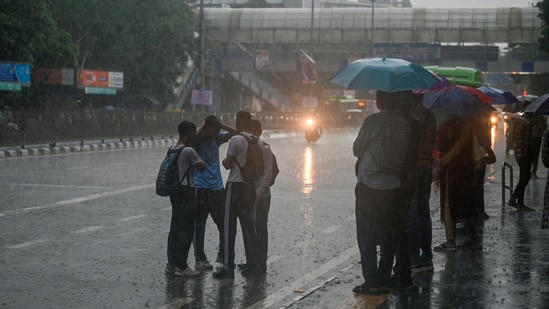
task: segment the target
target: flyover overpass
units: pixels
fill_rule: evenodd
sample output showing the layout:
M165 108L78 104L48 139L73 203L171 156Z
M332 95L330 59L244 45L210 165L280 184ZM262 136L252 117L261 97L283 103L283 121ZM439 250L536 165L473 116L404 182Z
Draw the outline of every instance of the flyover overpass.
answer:
M537 16L538 8L490 8L482 9L462 8L458 9L418 8L380 8L375 10L374 28L371 29L371 11L367 8L320 8L315 10L314 21L313 40L315 44L367 44L373 30L375 42L438 43L465 43L470 42L487 44L496 43L517 43L522 44L535 43L540 33L541 21ZM206 26L207 35L217 41L236 41L242 43L257 43L270 44L291 43L310 43L311 9L279 9L275 8L263 9L244 9L210 8L205 10Z

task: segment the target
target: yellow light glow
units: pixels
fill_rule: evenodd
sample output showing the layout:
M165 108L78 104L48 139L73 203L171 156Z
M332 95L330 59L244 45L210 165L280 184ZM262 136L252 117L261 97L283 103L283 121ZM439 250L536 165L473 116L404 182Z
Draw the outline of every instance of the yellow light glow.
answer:
M491 129L491 143L493 149L496 140L497 134L497 132L496 127L492 126Z
M306 147L304 154L303 170L302 175L302 192L309 196L312 192L312 186L314 181L313 158L313 153L311 147Z
M314 125L314 120L310 118L306 120L306 124L307 126L311 126Z
M498 117L494 115L495 116L491 116L490 118L490 122L493 126L494 125L498 123Z

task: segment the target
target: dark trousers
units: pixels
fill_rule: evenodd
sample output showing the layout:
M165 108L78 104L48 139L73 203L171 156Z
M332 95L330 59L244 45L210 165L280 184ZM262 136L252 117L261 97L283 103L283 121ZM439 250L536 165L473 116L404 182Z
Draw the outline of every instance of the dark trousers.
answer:
M261 271L265 271L267 267L268 249L268 216L270 208L271 197L270 195L259 199L256 203L255 207L256 213L256 241L257 263L257 268Z
M532 156L528 155L521 158L517 158L517 162L519 166L520 170L519 180L515 189L511 198L516 201L520 205L524 205L524 193L527 186L531 178Z
M539 158L541 147L542 141L542 137L532 137L532 174L536 175L538 168Z
M356 203L355 212L356 210L357 237L361 258L362 273L366 284L372 286L383 285L387 285L389 282L395 254L399 241L398 233L402 231L403 223L402 223L406 216L402 214L403 210L400 189L380 190L372 189L363 184L358 183L355 188ZM378 266L376 247L378 243L380 246L381 256Z
M484 183L486 171L486 165L483 164L475 167L474 176L474 200L476 211L477 216L480 221L484 220L485 209L484 192Z
M170 229L168 237L167 250L168 263L176 266L181 269L186 269L188 255L193 238L194 230L194 218L196 205L194 188L184 188L181 191L170 196L170 201L172 205L172 215Z
M432 223L429 204L430 200L432 177L432 163L426 163L425 165L418 167L416 171L415 186L414 191L409 210L408 223L408 246L410 258L413 262L417 262L421 259L432 259Z
M218 229L219 241L218 252L217 256L219 260L223 260L223 220L224 214L225 192L223 189L219 190L201 189L197 189L197 206L195 218L195 229L193 242L194 252L196 261L206 261L207 259L204 250L204 245L206 224L209 214L211 216Z
M223 232L224 236L224 268L234 268L235 250L235 241L237 229L237 217L239 219L243 236L245 253L246 257L246 262L249 268L256 268L255 245L255 228L254 209L255 191L252 184L237 182L228 182L226 190L226 198L224 216L224 228Z

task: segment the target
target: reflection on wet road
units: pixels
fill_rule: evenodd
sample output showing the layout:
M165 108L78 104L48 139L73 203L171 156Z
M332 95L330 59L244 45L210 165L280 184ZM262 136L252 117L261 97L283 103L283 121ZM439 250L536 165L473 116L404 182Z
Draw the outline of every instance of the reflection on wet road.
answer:
M120 308L247 308L280 307L289 304L297 308L348 308L350 304L372 304L384 300L388 307L443 308L447 307L488 308L546 307L549 303L549 237L538 228L540 213L522 214L506 209L502 217L499 195L499 170L505 147L502 129L492 130L492 139L499 162L489 168L490 179L486 188L487 210L491 217L486 223L483 236L485 245L482 251L460 251L454 254L435 254L435 273L416 275L416 290L373 300L354 298L349 290L361 281L354 221L354 160L350 150L357 130L327 132L316 144L307 144L302 137L284 137L269 140L279 162L281 173L274 188L270 216L269 271L265 279L246 280L237 273L234 280L212 280L210 271L195 279L165 278L164 273L166 240L170 218L169 201L154 195L154 179L165 150L160 148L51 157L28 160L0 160L0 182L23 184L17 186L3 185L0 191L0 304L7 308L40 307L95 308L99 307ZM215 227L208 220L206 253L212 263L216 252ZM434 244L443 240L443 230L438 217L436 198L432 201ZM527 202L538 207L544 181L539 181L527 191ZM237 238L237 262L244 262L241 234ZM194 265L192 249L188 263ZM293 300L304 294L308 294L297 302Z

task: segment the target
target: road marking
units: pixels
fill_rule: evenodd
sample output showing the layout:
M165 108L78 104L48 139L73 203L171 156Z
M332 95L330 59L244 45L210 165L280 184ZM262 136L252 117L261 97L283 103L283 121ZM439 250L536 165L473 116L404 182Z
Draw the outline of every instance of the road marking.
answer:
M69 233L78 234L82 234L92 232L99 230L103 228L103 226L89 226L91 227L83 228L78 230L72 231Z
M336 231L340 228L341 228L341 225L332 225L334 226L330 226L322 231L321 233L326 234L330 234Z
M26 242L21 243L16 245L9 246L6 248L11 249L18 249L27 247L41 243L47 242L49 240L45 239L36 239L38 240L34 240Z
M189 304L194 300L191 298L180 298L182 299L178 299L168 304L158 307L158 309L176 309L188 304Z
M296 280L292 283L271 294L247 308L267 308L282 300L288 296L293 294L295 290L300 288L335 268L348 259L353 255L357 253L357 247L351 247L343 252L338 256L332 259L331 260Z
M86 166L77 166L79 167L74 167L66 168L66 170L75 170L88 169L88 167Z
M118 234L117 236L119 237L131 235L142 232L144 232L147 230L144 228L135 228L123 233Z
M274 263L279 260L283 258L285 256L283 255L275 255L273 256L268 258L267 260L267 264L271 264Z
M68 185L64 185L46 184L42 184L22 183L6 183L9 185L19 186L34 187L40 187L61 188L71 188L92 189L104 189L108 187L102 186L86 186Z
M148 215L141 214L140 215L136 215L123 218L119 219L119 221L124 222L130 221L142 218L147 216Z
M163 208L160 210L165 211L170 210L173 208L170 206L168 207Z
M151 188L155 186L155 184L146 184L148 185L133 186L133 187L100 193L89 195L71 199L60 201L52 204L32 207L23 208L22 210L11 211L4 213L7 215L14 215L24 213L35 210L45 209L74 204L97 199L103 198L126 193Z
M321 288L325 286L329 283L335 280L338 277L333 276L320 284L309 289L302 294L293 298L291 302L290 302L286 305L282 307L280 308L282 309L286 309L293 306L295 304L299 302Z

